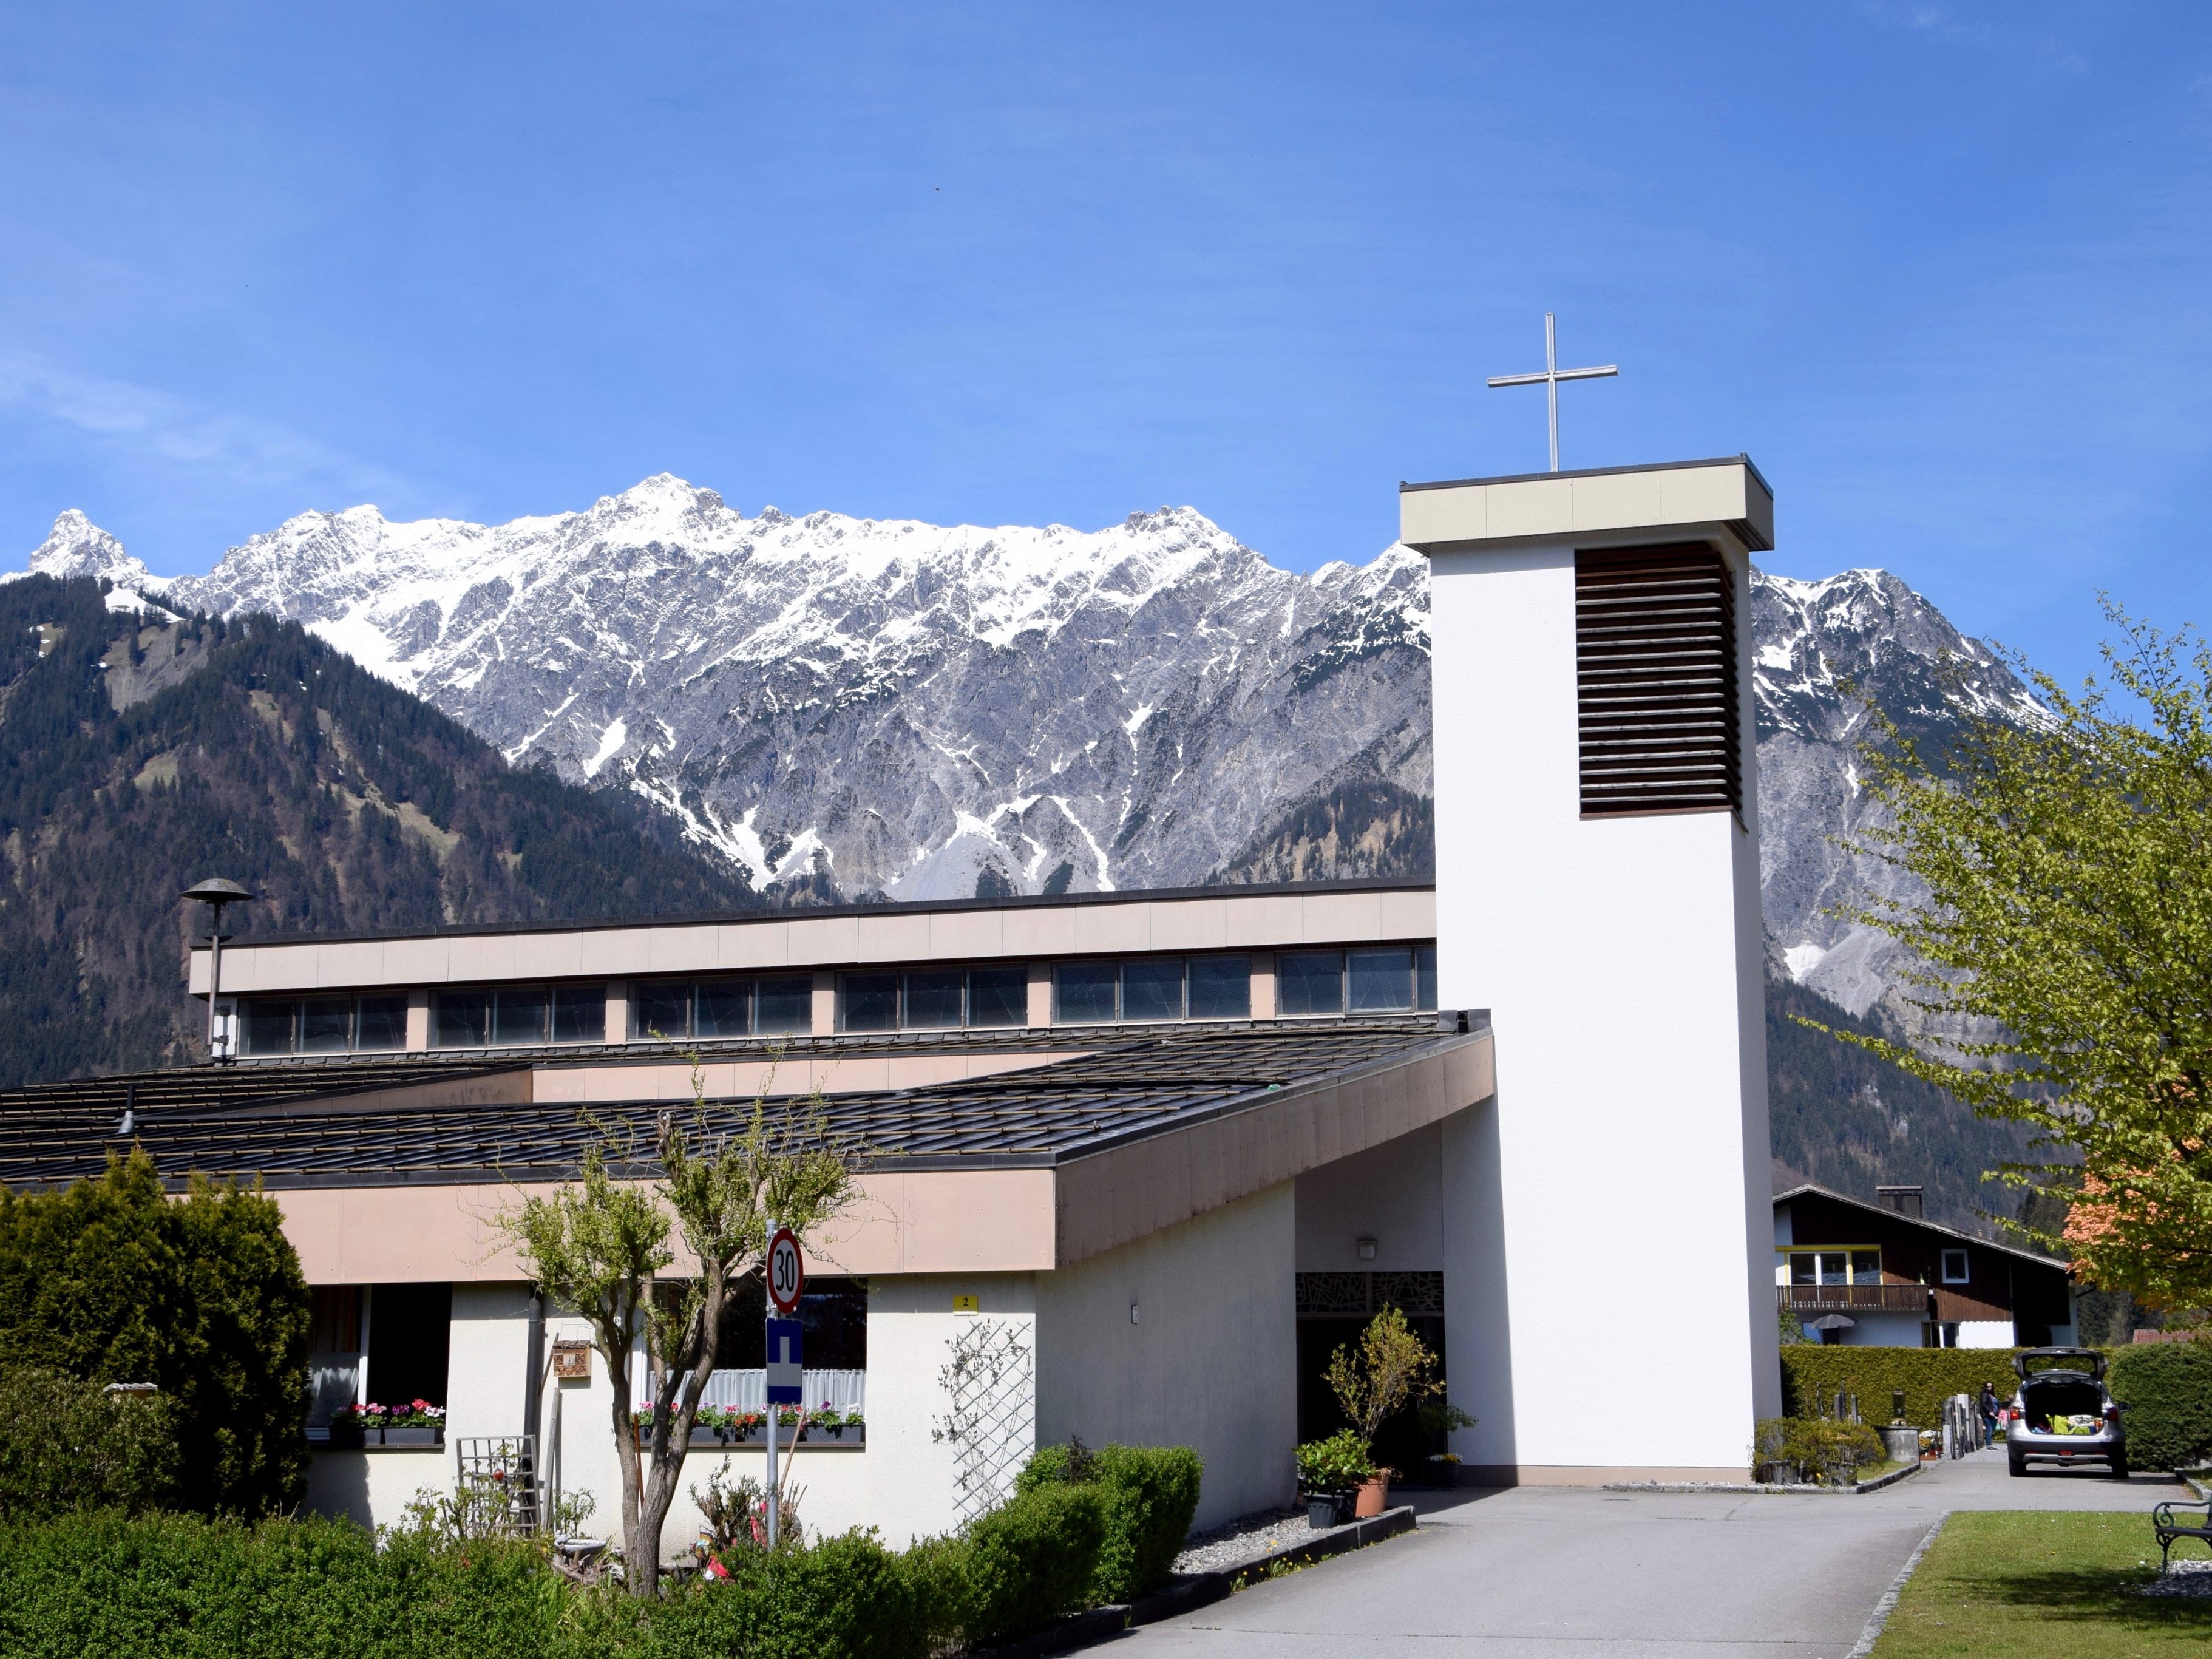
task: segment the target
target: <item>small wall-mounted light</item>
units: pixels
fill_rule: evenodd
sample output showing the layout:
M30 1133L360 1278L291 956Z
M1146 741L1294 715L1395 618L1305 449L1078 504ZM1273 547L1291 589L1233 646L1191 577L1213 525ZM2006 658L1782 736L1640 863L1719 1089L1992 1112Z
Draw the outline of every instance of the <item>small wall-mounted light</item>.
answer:
M1358 1259L1364 1261L1371 1261L1377 1258L1378 1242L1374 1237L1360 1237L1356 1241L1356 1248Z
M1129 1315L1131 1325L1137 1325L1139 1322L1139 1305L1135 1303L1131 1303L1129 1310Z

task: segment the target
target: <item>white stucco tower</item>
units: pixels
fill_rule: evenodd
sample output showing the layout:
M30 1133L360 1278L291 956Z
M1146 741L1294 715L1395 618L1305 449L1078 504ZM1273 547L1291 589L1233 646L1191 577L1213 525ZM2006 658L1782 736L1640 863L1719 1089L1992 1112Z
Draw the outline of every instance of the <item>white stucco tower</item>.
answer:
M1778 1413L1748 581L1750 554L1772 547L1771 493L1747 457L1729 459L1402 486L1401 538L1431 561L1439 1006L1491 1009L1496 1033L1497 1095L1449 1127L1446 1183L1461 1195L1446 1247L1447 1364L1455 1402L1480 1419L1455 1443L1473 1475L1575 1485L1618 1479L1747 1480L1753 1419Z

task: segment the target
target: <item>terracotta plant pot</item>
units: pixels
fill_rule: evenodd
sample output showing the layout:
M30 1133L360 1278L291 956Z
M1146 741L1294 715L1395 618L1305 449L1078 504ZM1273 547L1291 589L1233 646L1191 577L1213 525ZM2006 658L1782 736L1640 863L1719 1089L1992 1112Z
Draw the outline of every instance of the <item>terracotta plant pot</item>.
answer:
M1387 1506L1390 1477L1386 1472L1361 1483L1356 1490L1353 1516L1359 1519L1376 1517L1382 1514Z

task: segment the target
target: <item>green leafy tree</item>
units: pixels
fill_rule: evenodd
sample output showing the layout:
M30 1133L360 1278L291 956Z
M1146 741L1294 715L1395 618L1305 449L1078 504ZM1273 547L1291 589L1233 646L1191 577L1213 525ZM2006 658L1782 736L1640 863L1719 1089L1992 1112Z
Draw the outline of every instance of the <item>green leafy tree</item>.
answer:
M1896 937L1920 963L1904 976L1914 1028L1905 1042L1843 1030L1833 1033L1949 1091L1983 1115L2029 1125L2034 1158L2002 1166L2004 1178L2071 1205L2063 1237L2030 1224L2027 1232L2047 1248L2068 1244L2089 1280L2167 1307L2212 1302L2212 651L2189 633L2166 635L2107 607L2120 641L2105 647L2107 680L2089 679L2077 694L2018 662L2049 712L2042 720L1973 714L1947 752L1931 754L1874 710L1863 780L1887 821L1861 832L1855 843L1912 878L1925 899L1876 897L1842 914Z
M155 1382L168 1404L179 1451L176 1492L185 1507L259 1515L295 1506L305 1492L310 1295L276 1203L259 1193L195 1178L180 1200L169 1195L149 1157L137 1149L126 1158L112 1157L104 1175L47 1194L0 1192L0 1365L45 1367L90 1382Z
M1440 1362L1412 1328L1402 1311L1392 1305L1377 1313L1363 1332L1358 1348L1339 1347L1333 1355L1324 1377L1363 1443L1370 1446L1384 1421L1411 1403L1443 1395L1445 1383L1435 1374Z
M788 1110L769 1112L765 1084L735 1129L717 1129L707 1109L702 1077L695 1057L690 1127L672 1112L660 1120L654 1152L661 1178L648 1183L618 1177L614 1165L634 1162L604 1137L586 1153L578 1182L525 1198L500 1220L543 1293L586 1318L612 1382L611 1420L623 1482L622 1521L629 1584L640 1595L657 1595L662 1530L681 1483L687 1449L739 1281L763 1261L770 1219L805 1235L818 1231L854 1200L853 1152L832 1135L819 1094ZM647 1425L640 1435L630 1388L630 1357L641 1338L649 1358ZM695 1276L657 1285L657 1275L677 1261L672 1237L696 1267Z

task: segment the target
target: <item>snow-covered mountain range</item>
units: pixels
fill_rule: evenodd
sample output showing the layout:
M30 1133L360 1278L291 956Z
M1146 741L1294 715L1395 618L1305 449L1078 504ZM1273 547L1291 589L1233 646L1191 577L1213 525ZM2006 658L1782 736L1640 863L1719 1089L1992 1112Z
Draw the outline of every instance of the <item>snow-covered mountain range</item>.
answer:
M159 579L80 513L64 513L29 568L57 575L96 575L184 609L292 617L492 740L516 763L544 762L570 780L635 790L770 889L908 898L1183 884L1235 878L1316 802L1425 798L1431 774L1426 562L1401 545L1305 576L1285 572L1190 507L1138 514L1108 529L956 526L730 509L716 494L663 474L582 511L489 526L454 520L390 523L374 507L300 515L228 552L207 575ZM1838 682L1851 678L1908 725L1941 724L1964 703L2032 710L2021 683L1893 575L1864 569L1814 583L1759 575L1753 591L1769 938L1789 972L1857 1012L1881 994L1883 947L1821 912L1881 872L1829 844L1857 822L1854 712Z

